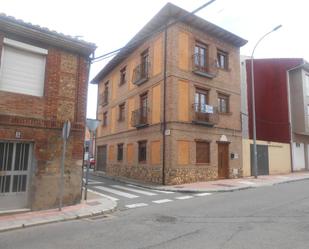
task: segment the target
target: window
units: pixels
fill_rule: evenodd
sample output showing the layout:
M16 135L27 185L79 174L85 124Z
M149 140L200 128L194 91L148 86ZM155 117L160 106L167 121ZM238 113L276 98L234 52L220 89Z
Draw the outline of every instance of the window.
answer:
M125 103L123 103L119 105L119 114L118 121L124 121L125 119Z
M45 71L46 57L48 51L44 49L10 39L4 38L1 58L0 77L0 90L31 95L36 96L43 96L44 92Z
M103 105L107 105L108 103L108 98L109 90L108 92L109 88L109 82L108 80L105 84L104 88L103 97Z
M229 113L229 97L230 96L219 93L218 96L218 111L221 113Z
M207 63L208 56L207 49L207 45L204 44L199 42L196 42L194 52L194 61L195 67L196 67L201 71L207 71Z
M117 159L118 161L122 161L123 159L123 144L118 144L117 147Z
M126 83L126 67L123 67L120 71L120 84L118 85L122 85Z
M225 52L221 50L218 50L217 53L217 65L219 68L227 70L228 68L228 54Z
M207 90L197 89L196 88L195 99L195 111L198 112L203 112L204 109L206 109L206 105L208 104L208 92Z
M196 141L196 163L210 163L210 143L206 141Z
M107 118L108 112L104 112L103 115L103 126L107 126Z
M146 162L147 158L147 141L139 141L138 144L138 161L141 162Z

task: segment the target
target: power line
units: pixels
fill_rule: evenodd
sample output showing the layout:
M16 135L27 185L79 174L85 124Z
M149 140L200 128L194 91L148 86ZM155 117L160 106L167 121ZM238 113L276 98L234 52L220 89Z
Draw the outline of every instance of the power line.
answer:
M184 19L189 16L194 14L207 6L214 2L216 0L211 0L204 4L199 7L193 11L186 14L178 18L174 21L167 25L159 28L157 30L147 34L137 40L130 42L125 46L115 50L102 55L96 57L92 59L92 63L95 63L108 58L111 57L108 55L119 53L123 48L129 49L132 47L133 47L141 42L146 39L154 35L163 31L164 29L169 27Z

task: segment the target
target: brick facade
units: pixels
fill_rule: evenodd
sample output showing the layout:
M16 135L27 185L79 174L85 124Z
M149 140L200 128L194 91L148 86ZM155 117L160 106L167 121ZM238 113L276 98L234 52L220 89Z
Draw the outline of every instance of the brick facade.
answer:
M64 205L68 205L78 203L81 198L81 186L83 151L85 121L86 117L87 83L89 68L88 56L77 51L73 51L46 43L39 42L34 38L30 39L18 35L5 32L0 30L0 51L2 51L3 37L13 37L17 40L32 45L40 44L40 46L48 50L46 57L44 92L43 96L39 97L3 91L0 91L0 141L19 141L30 142L34 145L33 158L31 168L31 181L29 191L29 196L28 207L34 210L55 207L58 205L61 154L62 150L62 127L65 120L70 120L72 127L70 136L68 140L67 147L64 173L65 171L64 197L63 201ZM16 138L16 132L20 132L20 137ZM79 41L68 41L68 43L74 43ZM93 49L93 45L89 46Z
M223 134L227 139L229 144L229 177L240 177L242 173L241 128L240 115L240 80L239 47L223 41L184 23L179 23L168 28L167 53L166 112L167 129L169 133L165 137L166 141L165 156L165 184L177 184L214 179L218 179L218 146ZM133 51L117 66L99 81L99 95L97 117L102 120L103 113L108 112L108 125L98 127L97 146L107 145L107 154L111 146L116 147L114 160L107 160L106 171L107 175L126 177L154 183L162 183L163 143L162 127L163 117L163 61L164 33L161 32L150 38ZM217 93L226 93L229 97L230 113L220 114L219 123L212 127L192 123L194 96L197 88L207 89L209 96L209 105L217 106ZM194 45L196 40L202 41L208 45L209 57L216 58L217 49L220 48L228 53L229 66L228 70L218 69L217 75L212 80L192 73L192 55L194 51ZM137 129L130 126L132 106L136 109L140 107L139 101L140 95L148 92L149 122L147 127ZM147 48L149 52L150 70L149 80L138 86L132 84L133 67L137 65L140 55ZM199 138L210 142L210 164L196 164L196 142ZM133 148L133 163L128 163L125 155L122 161L117 161L117 147L118 143L123 143L125 152L128 144ZM122 123L111 119L113 110L117 113L119 104L126 102L126 120ZM143 162L138 162L138 142L142 140L147 140L147 161ZM119 86L114 82L123 66L129 68L127 77L128 81L125 85ZM104 85L107 81L114 87L110 89L109 96L117 95L113 100L111 96L108 105L100 104L103 97ZM187 145L182 146L182 150L187 150L188 159L179 159L181 154L178 150L178 141L182 141ZM153 149L151 144L160 142L160 149ZM154 91L154 86L160 85L160 94ZM157 121L154 114L159 109L159 120ZM239 155L234 160L230 158L231 153ZM158 40L162 45L156 45ZM96 162L100 163L100 157Z

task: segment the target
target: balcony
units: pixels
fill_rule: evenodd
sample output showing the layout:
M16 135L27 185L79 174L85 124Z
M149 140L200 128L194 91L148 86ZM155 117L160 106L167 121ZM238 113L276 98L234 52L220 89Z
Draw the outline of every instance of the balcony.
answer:
M136 110L135 110L132 112L131 123L132 126L138 128L144 127L148 125L149 123L148 116L149 118L149 109L147 108L141 108Z
M98 103L103 106L104 106L108 104L108 92L104 91L102 95L102 98L100 98L100 102Z
M201 54L197 53L192 56L192 64L193 66L192 71L196 74L200 76L206 77L211 79L217 76L218 70L216 60L207 60L204 58L203 58Z
M144 62L146 63L139 64L135 69L134 67L133 74L133 78L132 80L134 85L140 85L144 83L148 80L149 76L149 66L150 66L149 62Z
M211 105L201 104L193 104L192 107L192 111L193 115L192 122L196 124L199 124L208 126L212 127L217 124L218 124L219 120L219 116L217 107L209 106Z

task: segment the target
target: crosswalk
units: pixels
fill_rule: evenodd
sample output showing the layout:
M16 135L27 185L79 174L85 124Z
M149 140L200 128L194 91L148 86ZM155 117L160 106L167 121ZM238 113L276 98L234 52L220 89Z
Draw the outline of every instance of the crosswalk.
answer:
M161 190L144 188L140 186L136 186L131 184L120 184L114 181L109 180L108 182L105 180L101 181L90 179L88 189L93 192L99 195L112 200L117 201L120 208L129 209L145 207L151 205L158 205L168 203L175 201L188 200L193 198L210 196L212 193L198 193L186 194L170 191Z

